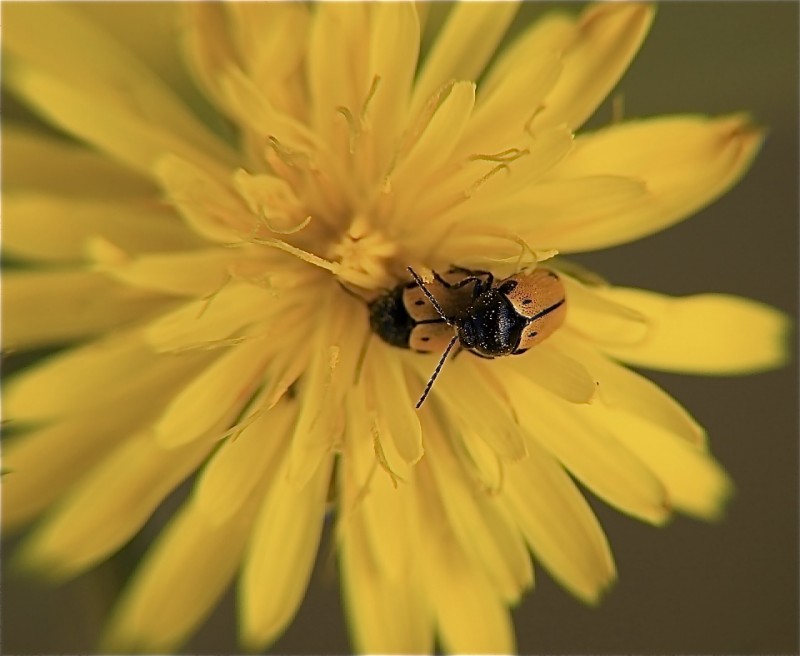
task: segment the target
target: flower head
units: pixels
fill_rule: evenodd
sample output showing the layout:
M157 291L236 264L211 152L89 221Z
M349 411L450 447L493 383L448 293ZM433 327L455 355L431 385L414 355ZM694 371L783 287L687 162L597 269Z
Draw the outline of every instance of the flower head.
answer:
M709 519L719 514L731 484L708 450L703 430L675 400L623 364L697 373L736 374L782 364L785 317L746 299L710 294L679 298L612 286L561 257L619 244L665 229L714 199L743 175L763 137L746 116L682 116L632 121L581 134L580 127L618 81L643 39L653 15L650 6L615 2L546 17L498 52L516 4L455 4L426 56L419 58L425 8L405 3L194 3L117 9L52 4L7 6L4 34L10 89L73 141L6 125L5 250L37 266L5 275L5 346L20 349L77 342L11 381L5 394L6 415L27 429L4 449L4 524L18 525L55 506L27 540L24 561L64 578L101 562L133 536L172 490L197 471L192 491L132 581L110 621L107 648L168 651L187 637L236 578L243 643L257 649L275 639L291 620L304 594L327 510L336 518L335 540L355 644L365 652L430 652L437 638L447 651L510 652L514 643L508 609L533 582L532 558L581 600L595 603L617 575L606 537L570 474L607 503L643 521L660 525L675 511ZM513 355L482 359L468 352L447 359L424 405L414 407L440 358L374 335L413 319L405 305L370 322L377 299L403 300L410 289L429 313L432 305L410 281L410 266L442 307L429 336L478 353L466 330L506 330L489 311L474 324L478 291L491 290L544 336L517 335ZM182 60L171 47L141 49L137 28L176 12ZM547 276L558 281L559 297L526 316L524 302L539 302ZM507 278L530 290L532 298L512 297ZM184 63L199 86L183 76Z

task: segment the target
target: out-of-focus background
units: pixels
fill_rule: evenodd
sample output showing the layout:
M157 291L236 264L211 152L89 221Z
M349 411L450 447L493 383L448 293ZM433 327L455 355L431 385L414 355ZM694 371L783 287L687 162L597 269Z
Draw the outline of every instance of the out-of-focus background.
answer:
M536 588L514 611L520 653L754 654L798 652L798 374L795 354L791 368L742 378L703 378L653 373L652 377L692 411L709 432L713 452L735 480L737 491L723 520L711 525L679 517L663 529L642 525L589 498L609 536L619 571L619 581L597 608L586 607L558 587L541 568L537 569ZM798 6L795 2L672 2L661 5L651 36L616 91L623 95L625 117L638 117L682 112L716 114L748 110L770 133L753 169L733 191L685 223L636 243L578 258L614 283L642 287L677 295L709 291L742 294L774 305L797 317L798 304ZM164 510L114 560L57 589L21 576L7 565L14 538L4 544L2 580L2 653L90 653L121 578L141 556L167 514ZM349 647L328 531L308 595L294 623L270 651L276 653L348 653ZM187 653L236 653L234 598L231 593L183 651ZM522 8L515 29L556 5L530 2ZM611 102L606 103L588 125L595 128L612 121ZM568 4L568 11L579 11L580 5ZM12 101L3 110L16 110Z

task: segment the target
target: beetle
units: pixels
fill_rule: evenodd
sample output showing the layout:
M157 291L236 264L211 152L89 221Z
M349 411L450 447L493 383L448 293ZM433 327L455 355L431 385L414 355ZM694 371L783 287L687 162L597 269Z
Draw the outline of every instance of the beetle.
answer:
M486 359L521 354L548 337L563 324L566 313L566 297L563 284L557 273L545 267L519 273L496 282L491 272L454 268L449 271L449 279L434 273L433 283L425 283L415 271L408 267L414 282L397 285L370 303L370 323L373 331L388 344L423 352L445 349L416 407L421 406L453 346L457 343L464 349Z

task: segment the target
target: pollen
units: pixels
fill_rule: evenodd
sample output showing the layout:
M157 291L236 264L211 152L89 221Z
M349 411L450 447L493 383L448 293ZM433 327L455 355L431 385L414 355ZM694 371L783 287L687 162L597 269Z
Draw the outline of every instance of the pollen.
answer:
M373 289L384 288L391 285L394 278L391 274L390 265L398 250L397 244L381 231L375 228L364 215L356 215L348 228L337 242L330 249L328 257L341 264L341 276L344 280L357 278Z

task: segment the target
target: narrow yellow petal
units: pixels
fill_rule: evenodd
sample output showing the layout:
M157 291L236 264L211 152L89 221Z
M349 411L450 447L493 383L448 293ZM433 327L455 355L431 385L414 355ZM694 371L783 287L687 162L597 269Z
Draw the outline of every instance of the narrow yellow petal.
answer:
M309 7L301 3L281 3L232 3L224 5L233 25L232 31L237 49L251 79L279 109L298 117L306 118L308 114L307 100L304 87L292 83L302 76L308 41L308 32L311 15Z
M4 441L3 465L8 474L3 480L3 525L15 525L30 518L61 495L124 438L147 425L156 417L166 403L201 366L208 356L154 359L142 348L125 351L122 358L110 354L94 359L89 355L95 346L84 348L52 360L13 379L4 391L5 417L10 422L59 417L56 421Z
M430 181L424 176L420 176L420 171L433 172L447 161L458 142L466 125L473 108L475 99L475 84L470 82L455 82L445 99L440 104L422 133L405 156L399 162L391 177L392 188L410 191L417 188L423 188ZM403 216L404 221L409 221L410 217Z
M172 450L160 448L147 432L133 437L119 446L81 481L76 488L24 545L21 556L24 563L40 569L57 578L72 576L97 563L127 541L152 514L168 493L194 470L211 449L212 443L202 441Z
M642 290L626 288L609 288L602 293L609 299L632 308L647 318L650 328L646 338L640 343L628 345L601 345L607 354L630 364L662 370L704 374L728 375L749 373L778 367L786 363L789 356L788 339L791 323L785 314L767 305L747 299L719 294L707 294L676 298Z
M301 602L311 573L317 550L325 511L325 501L333 459L330 455L315 471L306 485L300 489L287 481L288 469L282 466L266 496L256 519L252 537L248 545L238 590L242 641L251 649L261 649L276 637L291 620Z
M343 430L345 392L354 380L358 359L368 328L365 321L362 330L353 330L353 316L364 311L353 298L345 297L335 285L329 288L318 297L315 308L320 313L315 316L325 317L325 325L313 326L316 334L312 337L310 362L302 379L298 395L301 407L296 427L292 436L289 458L289 477L292 484L303 487L319 466L325 461L339 439Z
M517 2L497 3L459 3L453 5L445 24L424 61L416 81L412 98L412 114L421 109L433 93L449 80L477 80L489 60L496 50L519 7Z
M596 603L602 593L615 579L615 570L607 540L596 518L562 466L533 440L529 442L530 458L507 466L505 482L501 494L518 521L521 529L536 557L563 586L587 603Z
M250 531L255 505L252 498L246 509L238 509L237 514L218 525L191 501L172 519L133 576L131 583L118 603L104 632L101 648L105 653L165 653L175 651L190 634L195 631L221 597L236 573Z
M250 212L242 198L227 185L227 173L218 177L197 165L194 160L168 155L159 159L155 167L156 173L170 200L192 229L205 238L214 242L225 244L241 243L254 233L257 226L257 217Z
M468 480L446 437L439 431L427 431L429 445L430 469L436 484L436 494L440 497L455 536L476 567L482 569L497 593L508 603L516 602L524 590L533 585L533 570L528 552L520 531L502 503L487 491L478 489L473 481Z
M91 142L106 146L108 150L137 167L146 170L152 161L152 148L170 143L180 151L193 153L202 158L207 157L231 161L231 152L200 123L154 72L150 70L88 16L66 5L38 4L14 6L4 16L4 44L15 63L10 78L12 85L55 120ZM130 139L136 131L151 138L150 145ZM123 134L115 135L109 129L116 124L128 128ZM53 106L47 100L55 100L52 94L57 94L64 104ZM91 108L86 116L80 117L79 107ZM37 80L45 83L36 94ZM26 66L18 70L17 63ZM114 121L108 115L117 115Z
M607 358L579 338L565 332L559 335L559 341L589 369L598 382L598 396L605 405L615 410L632 414L643 420L656 425L696 445L703 445L705 441L705 432L684 408L659 387L646 378Z
M234 433L215 453L200 475L194 491L194 502L198 510L207 514L212 525L220 525L231 522L231 518L239 513L248 498L262 479L273 480L278 464L282 461L297 414L295 404L281 403L271 411L261 414L239 432ZM258 408L258 402L253 407Z
M394 445L390 439L385 439L382 432L376 437L382 441L376 446L373 423L377 420L368 413L365 398L365 390L356 388L346 399L346 424L337 487L341 490L339 528L344 534L356 530L361 531L371 552L371 559L381 579L396 583L404 581L414 559L413 537L408 529L413 516L413 500L408 489L414 471L394 452ZM378 445L386 462L379 462ZM403 526L402 537L397 531Z
M419 551L428 585L428 592L435 615L438 635L445 650L451 653L487 653L506 654L515 652L513 629L505 603L487 578L482 568L477 568L464 552L462 546L451 528L429 472L421 465L417 485L417 514L420 534L427 537Z
M549 399L513 390L512 398L523 427L545 448L563 464L566 469L598 496L625 513L655 524L663 523L669 517L670 503L663 485L645 464L615 439L596 418L595 405L577 408L557 399Z
M3 277L3 348L29 348L49 344L57 344L91 336L138 322L170 308L174 303L169 297L123 286L108 279L100 273L80 270L8 272Z
M542 110L537 116L533 125L565 123L574 129L578 128L594 111L616 84L629 65L645 37L654 16L654 7L644 4L626 2L622 3L598 3L587 8L579 17L570 38L560 46L563 59L563 71L553 91L546 96ZM545 25L532 28L546 30Z
M77 196L89 199L151 198L158 193L155 185L147 178L84 146L10 123L3 125L3 179L4 193L17 190L34 191L46 190L48 194L70 197Z
M173 252L135 257L119 262L96 265L96 269L115 279L133 286L168 294L192 297L209 297L220 289L229 279L234 266L241 263L243 259L240 254L227 249L216 248L179 252Z
M128 252L134 253L158 250L180 250L199 246L202 242L193 235L172 211L156 206L153 201L127 199L123 201L91 200L80 200L36 192L11 193L5 192L3 200L3 250L20 257L63 263L86 261L89 241L98 237L106 239Z
M609 430L613 431L618 440L641 460L662 482L675 509L706 520L718 519L722 513L726 502L733 492L733 484L719 463L701 447L678 438L660 427L632 414L619 412L612 408L598 408Z
M399 146L401 136L407 122L411 90L418 57L420 41L420 27L416 7L411 2L392 2L373 5L370 18L371 24L370 56L368 76L379 81L374 97L370 100L366 117L370 121L375 153L374 166L376 171L382 172L386 170Z
M601 290L584 284L562 272L561 279L564 285L569 305L564 325L593 340L603 343L638 343L646 336L648 328L647 321L643 315L602 295Z
M239 333L245 328L264 319L272 312L284 307L265 289L249 284L237 282L225 284L225 279L218 281L219 291L199 300L186 303L153 321L144 331L145 340L158 352L180 351L201 348L210 348Z
M482 84L478 89L478 97L474 112L457 152L466 154L484 154L502 151L515 146L525 137L529 121L548 92L558 80L561 69L561 62L553 53L545 51L535 54L523 64L508 71L499 82L487 91Z
M499 199L495 205L495 211L500 225L514 232L528 243L539 249L551 248L564 253L577 250L575 245L583 242L597 233L610 234L625 217L630 217L646 203L652 201L650 191L639 178L611 175L598 175L557 180L544 179L538 183L511 196ZM480 207L465 205L463 215L463 221L485 221L485 212L479 212ZM571 159L571 154L562 161Z
M408 654L432 653L434 640L433 615L424 593L426 585L416 559L410 559L412 567L402 578L392 579L383 574L375 561L380 557L381 546L369 545L365 536L369 522L351 516L345 521L339 549L344 600L348 609L355 646L360 653L383 654L403 653ZM391 533L385 544L400 543L407 551L411 546L407 538L409 530L404 529Z
M748 169L763 140L763 131L754 126L747 116L734 115L715 119L693 116L663 117L620 124L577 138L573 152L550 174L553 180L566 181L571 178L596 175L630 176L641 181L648 191L639 201L621 205L613 215L599 216L589 223L582 216L568 217L559 225L548 227L541 237L564 253L597 249L617 245L658 232L686 218L728 190Z
M328 145L338 160L344 162L348 161L349 145L348 125L344 117L338 110L343 107L355 117L359 115L370 86L367 69L369 58L369 34L366 5L362 3L323 3L314 8L307 45L307 81L311 106L311 124L320 141Z
M504 372L498 375L503 380L507 375L517 382L521 378L530 382L571 403L581 404L590 403L596 394L597 385L595 379L582 363L567 354L566 349L558 348L554 343L556 336L554 335L545 343L536 346L524 354L498 362L498 369ZM515 384L510 382L506 387L510 388Z
M165 448L174 448L190 443L205 435L214 424L227 423L236 417L262 382L266 362L272 354L263 341L258 339L233 346L182 390L171 402L154 427L155 435L159 444Z
M486 383L483 364L474 356L465 354L444 365L449 369L441 377L448 377L439 383L440 389L434 388L431 394L438 395L448 408L451 414L451 421L463 430L480 437L503 459L516 460L522 458L527 454L524 437L519 426L504 400Z
M64 80L41 72L21 62L13 60L8 64L8 72L5 76L6 84L51 122L78 138L95 146L117 160L144 175L153 177L152 171L159 158L166 153L176 153L192 161L202 162L211 169L218 167L220 161L232 161L232 156L212 158L191 144L183 142L180 137L164 129L156 120L150 121L134 114L131 106L111 107L99 111L96 103Z
M367 377L364 383L372 389L379 418L384 424L402 458L410 464L416 463L424 454L422 431L417 413L406 382L402 360L389 350L392 348L381 344L375 344L369 356L365 373Z

